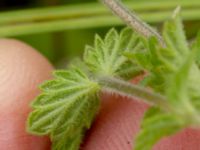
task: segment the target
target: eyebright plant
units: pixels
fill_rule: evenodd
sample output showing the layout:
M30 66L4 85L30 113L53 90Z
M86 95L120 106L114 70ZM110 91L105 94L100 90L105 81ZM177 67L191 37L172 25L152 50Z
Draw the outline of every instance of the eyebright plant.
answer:
M112 0L101 0L108 6L132 28L126 27L119 33L113 28L109 31L103 39L96 34L93 46L86 46L84 54L83 61L78 65L74 65L65 70L59 70L54 72L54 79L43 83L40 87L42 92L32 103L33 110L30 114L27 123L27 128L28 132L36 135L49 135L53 144L52 145L52 150L78 150L81 142L84 136L84 132L89 129L100 107L99 93L104 91L139 99L150 104L151 108L146 113L141 124L141 129L136 139L134 150L150 150L156 142L162 138L176 133L186 127L197 128L200 126L200 63L200 33L192 44L188 43L185 36L181 19L180 17L179 8L176 9L171 19L166 22L163 29L162 36L123 6L120 2ZM129 83L129 80L145 73L145 77L136 85Z

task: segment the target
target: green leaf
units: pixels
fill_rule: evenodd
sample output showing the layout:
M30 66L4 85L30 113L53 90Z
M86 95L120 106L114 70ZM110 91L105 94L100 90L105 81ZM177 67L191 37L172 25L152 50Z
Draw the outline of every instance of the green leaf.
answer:
M166 44L169 49L174 50L182 57L186 56L188 54L189 50L186 38L183 27L182 21L180 15L180 7L177 7L177 8L174 12L172 19L165 23L164 28L163 36L165 40Z
M142 123L142 127L136 139L136 142L134 150L151 150L154 144L160 139L166 136L172 135L173 134L179 131L184 125L180 118L172 114L165 113L156 108L150 108L147 112Z
M200 95L199 93L200 89L199 84L200 86L200 71L198 65L198 58L200 55L199 36L197 36L197 40L195 45L194 47L196 48L189 47L184 32L180 17L180 13L176 12L173 19L165 24L164 35L165 40L167 44L167 49L173 50L176 54L175 54L173 59L171 59L171 64L175 64L172 66L176 66L173 72L168 73L169 75L165 77L166 86L165 87L167 96L169 100L174 106L176 110L180 113L184 113L185 116L186 114L186 119L188 119L188 123L191 117L194 116L199 116L199 108L200 104L199 99L200 101ZM196 120L199 120L199 117L197 117Z
M35 109L30 114L28 120L28 132L38 135L50 135L51 139L53 143L53 150L78 150L84 131L89 128L99 108L99 100L97 94L99 90L99 85L91 80L80 70L74 67L67 71L55 71L54 73L55 79L47 82L41 85L42 94L40 95L33 101L32 106Z
M193 66L195 61L195 57L196 51L194 51L189 54L191 55L188 55L188 59L185 62L175 73L171 75L170 83L168 84L169 88L166 90L169 101L173 103L173 105L177 105L176 110L179 105L180 109L184 108L181 106L180 106L183 101L184 104L187 100L187 104L188 106L190 102L189 101L188 87L190 71L192 67ZM188 107L187 105L186 107Z
M163 68L153 73L155 77L151 83L152 85L156 78L159 78L162 83L158 83L163 85L162 89L161 91L165 92L166 86L167 88L169 82L173 82L169 80L170 76L177 73L181 68L187 59L190 52L187 42L184 32L182 22L180 18L180 15L179 8L177 8L174 13L173 18L165 23L164 27L163 36L166 44L166 48L158 48L160 47L155 48L155 51L160 54L152 58L155 59L159 59L160 64L153 64L158 68ZM160 73L160 76L155 75ZM152 41L148 42L151 43L151 42Z
M148 81L147 86L151 86L154 90L163 94L167 93L166 92L165 90L168 85L170 76L180 69L187 58L190 52L184 32L183 27L178 9L177 9L174 14L173 18L165 23L164 28L163 34L164 40L166 44L166 47L161 47L158 43L157 39L154 37L152 37L147 40L143 39L145 47L147 48L142 51L137 51L133 53L134 61L136 61L138 65L142 68L147 71L149 76L145 78Z
M182 23L180 17L179 10L177 9L174 14L172 19L166 22L164 26L163 36L166 46L162 48L157 42L156 38L152 37L147 40L146 49L144 49L144 55L141 57L137 52L131 56L143 70L146 70L147 74L145 81L146 86L150 86L153 90L158 92L164 96L167 100L169 104L169 112L163 112L156 108L152 109L145 117L142 124L142 129L136 141L136 146L135 150L150 150L155 143L161 138L175 133L182 128L188 126L196 126L200 124L200 116L199 118L200 110L200 85L200 72L197 59L200 53L200 48L197 41L192 48L188 46L188 43L185 36ZM148 60L146 64L141 58Z
M112 76L126 78L132 78L135 73L136 75L139 71L140 73L140 68L137 67L139 66L134 66L132 62L122 54L125 52L129 52L135 49L142 49L143 45L139 38L140 37L129 28L124 28L119 35L115 29L111 29L106 35L103 41L103 39L102 39L97 35L96 34L94 47L88 46L86 47L84 56L84 60L91 71L91 72L96 74L100 76Z
M178 9L176 9L173 18L169 21L165 23L163 35L167 46L166 46L165 50L167 50L165 54L161 47L161 49L159 49L163 59L162 63L163 69L161 73L160 79L162 78L163 85L162 90L167 97L169 101L177 112L186 115L185 118L189 120L189 118L195 115L200 110L195 106L200 104L199 102L200 96L199 92L200 88L200 71L195 61L198 56L200 52L200 48L197 48L198 46L194 49L188 46L188 43L185 36L182 23L180 17L180 13ZM195 119L199 120L198 118Z

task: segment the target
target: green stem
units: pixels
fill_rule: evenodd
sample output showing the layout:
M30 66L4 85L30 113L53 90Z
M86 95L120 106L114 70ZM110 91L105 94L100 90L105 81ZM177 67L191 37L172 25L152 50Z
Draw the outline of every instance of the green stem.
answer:
M84 4L72 5L64 6L60 6L44 8L40 8L24 10L11 11L7 12L1 12L0 15L0 25L7 24L12 24L29 22L36 21L40 22L41 21L50 20L71 18L77 18L87 16L96 16L101 15L110 14L108 10L105 7L98 3L88 3ZM161 0L152 0L150 1L143 1L125 2L125 5L129 8L138 12L142 11L143 12L147 11L170 10L174 9L177 5L179 5L184 9L182 10L193 9L199 9L200 5L200 1L198 0L169 0L165 1Z
M114 16L110 15L105 15L103 16L84 17L80 18L73 18L61 20L48 21L44 22L33 22L15 25L11 25L1 26L0 29L0 37L8 37L12 36L23 35L41 33L50 32L61 31L71 29L81 29L99 27L104 27L117 25L121 25L124 23ZM149 22L150 23L156 23L161 22L167 19L171 16L171 11L164 11L160 12L154 12L140 13L140 17L145 21ZM186 10L182 12L183 19L188 21L192 20L196 20L200 19L200 10L198 9L195 9L191 10Z
M133 98L134 99L136 98L142 100L147 103L151 105L153 105L161 107L162 109L167 111L167 112L171 111L170 105L169 104L166 99L166 98L159 94L146 89L146 88L141 87L137 85L132 84L116 78L106 77L102 77L98 79L98 81L105 91L110 91L111 93L115 93Z

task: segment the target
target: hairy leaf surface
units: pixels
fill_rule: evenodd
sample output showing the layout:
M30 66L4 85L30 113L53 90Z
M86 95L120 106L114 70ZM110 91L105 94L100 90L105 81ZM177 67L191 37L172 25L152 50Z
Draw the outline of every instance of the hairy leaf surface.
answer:
M106 35L104 39L102 39L97 35L96 34L95 40L94 47L88 46L86 47L84 56L84 60L89 68L92 72L99 75L100 76L114 76L118 77L131 78L140 71L140 68L132 63L129 59L124 56L123 55L124 52L128 52L133 50L134 49L143 49L144 47L138 35L131 30L133 29L128 28L124 28L119 35L115 29L111 29Z
M51 139L53 143L53 150L78 150L83 135L85 130L89 128L98 110L99 106L99 100L97 94L99 88L98 84L88 79L88 77L80 70L75 67L67 71L58 71L54 72L55 79L47 82L41 85L42 94L38 96L32 104L34 111L30 115L28 121L28 131L34 134L41 135L50 135Z

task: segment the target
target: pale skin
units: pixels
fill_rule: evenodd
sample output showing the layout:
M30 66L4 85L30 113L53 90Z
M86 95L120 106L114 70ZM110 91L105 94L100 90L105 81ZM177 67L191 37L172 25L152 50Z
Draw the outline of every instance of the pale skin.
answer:
M51 73L53 69L52 65L40 54L36 50L25 44L19 41L6 39L1 39L0 42L0 113L0 150L50 150L50 143L47 137L36 137L25 132L25 124L27 116L30 111L29 103L39 92L38 85L43 81L51 78ZM133 138L136 134L139 128L140 121L144 113L148 106L144 104L117 96L110 96L107 94L102 96L102 107L92 127L88 132L81 147L82 150L131 150ZM154 150L200 150L200 130L188 129L182 131L174 136L169 137L162 140L154 147Z

